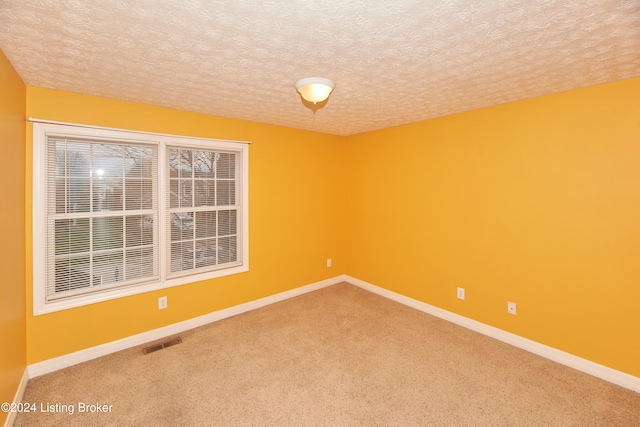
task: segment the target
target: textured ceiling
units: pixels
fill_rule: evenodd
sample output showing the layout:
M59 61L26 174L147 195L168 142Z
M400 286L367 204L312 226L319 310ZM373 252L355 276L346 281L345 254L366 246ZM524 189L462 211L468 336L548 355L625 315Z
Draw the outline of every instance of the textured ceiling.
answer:
M215 115L344 135L358 133L587 86L640 76L640 0L350 0L0 0L0 46L27 85L120 99ZM294 87L296 80L314 75L333 79L337 87L326 104L315 112L303 104Z

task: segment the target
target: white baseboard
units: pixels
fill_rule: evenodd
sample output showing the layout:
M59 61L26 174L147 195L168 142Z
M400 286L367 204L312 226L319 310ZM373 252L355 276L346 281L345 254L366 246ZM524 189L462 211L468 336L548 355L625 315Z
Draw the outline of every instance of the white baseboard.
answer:
M13 400L13 402L18 403L22 401L26 388L29 379L28 370L29 369L25 369L24 371L19 385ZM17 414L16 412L9 412L4 424L4 427L12 427L15 421Z
M259 308L339 283L345 280L344 275L335 277L256 300L214 312L208 314L122 339L40 362L29 365L28 370L29 378L33 378L119 351L169 336Z
M485 324L422 302L388 290L349 276L345 275L344 280L349 283L392 300L472 330L543 357L572 368L634 391L640 392L640 378L627 374L568 353Z
M343 282L347 282L371 292L498 340L564 365L640 393L640 378L633 376L508 332L382 288L347 275L341 275L335 277L222 310L115 341L30 365L26 371L16 396L17 401L21 400L28 379L68 367L109 354L159 339L272 304ZM12 426L13 420L11 414L4 426Z

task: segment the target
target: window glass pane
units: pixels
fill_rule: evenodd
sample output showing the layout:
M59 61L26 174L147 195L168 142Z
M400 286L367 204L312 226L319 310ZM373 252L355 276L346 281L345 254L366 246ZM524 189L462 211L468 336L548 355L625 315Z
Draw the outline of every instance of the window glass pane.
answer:
M125 177L142 178L153 178L153 150L151 147L133 146L126 146L124 149Z
M175 208L180 207L179 202L179 181L172 178L169 182L169 198L170 208Z
M88 252L90 245L90 220L87 218L77 218L73 219L65 219L55 220L55 255L64 255Z
M211 266L216 265L217 261L216 257L217 251L216 243L216 239L206 239L208 240L197 241L195 246L196 250L195 257L195 268L199 268Z
M123 160L126 153L126 149L123 145L107 144L93 144L87 143L87 145L93 145L93 156L92 175L95 179L115 177L120 178L124 177L124 165Z
M116 252L108 253L95 256L93 266L94 278L97 278L98 284L101 285L120 282L124 281L124 260L123 251L118 251Z
M108 249L123 248L123 217L101 217L93 219L93 250L98 251Z
M52 160L50 157L48 160L50 170L53 170L56 177L62 177L66 176L67 169L66 168L66 157L67 153L66 148L66 141L52 141L53 143L49 145L48 150L55 150L55 156Z
M92 286L92 282L99 285L99 278L90 276L90 259L86 256L58 261L55 262L55 284L54 286L55 292L59 292L70 291L91 286Z
M217 178L222 179L228 179L235 178L235 154L231 153L219 153L219 158L217 162Z
M237 252L236 254L237 246L237 241L235 236L220 238L219 241L218 263L221 264L237 261Z
M211 179L215 178L215 167L217 158L219 154L211 151L194 151L194 178L207 178Z
M217 213L213 211L211 212L196 212L196 238L216 237L216 225Z
M215 181L211 180L195 180L194 185L194 190L195 206L215 206Z
M180 163L180 158L178 149L173 148L168 150L169 174L169 178L175 178L179 177Z
M185 178L192 178L193 151L189 150L179 150L180 156L179 154L179 158L180 166L179 167L180 177Z
M193 207L192 181L191 180L179 180L179 207Z
M55 213L66 213L66 205L67 207L66 198L66 178L55 178L54 182L55 188Z
M171 261L171 271L174 272L186 270L193 269L194 261L194 241L188 242L180 242L171 244L171 253L170 257Z
M126 246L129 247L152 245L153 243L153 215L137 215L135 216L127 216L125 221L126 231Z
M171 213L171 242L193 239L194 222L193 221L193 212L180 212L176 213Z
M127 178L125 181L125 190L126 210L135 210L148 209L152 208L153 196L152 179L131 179Z
M219 180L217 182L216 197L217 195L217 205L222 206L235 205L235 181Z
M57 161L61 161L65 162L67 175L73 177L90 177L91 173L91 145L87 143L77 142L66 142L68 143L58 145L60 148L64 146L65 154L64 156L57 156Z
M237 228L236 219L236 211L231 210L218 211L218 236L225 236L233 234L236 234L236 226Z
M93 212L114 211L122 211L122 179L116 178L94 177L93 182Z
M68 178L67 197L67 213L90 212L90 178Z
M154 269L153 248L142 248L140 249L126 250L126 275L125 280L131 280L154 276Z

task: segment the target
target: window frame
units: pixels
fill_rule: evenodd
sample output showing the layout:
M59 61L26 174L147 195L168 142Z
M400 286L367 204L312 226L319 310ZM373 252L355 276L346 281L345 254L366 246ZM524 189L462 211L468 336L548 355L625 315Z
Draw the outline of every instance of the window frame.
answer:
M173 135L103 127L30 119L33 123L33 194L32 198L33 286L33 312L34 316L129 296L245 272L249 270L248 168L249 160L249 142L224 140ZM157 219L157 233L159 256L159 279L138 284L127 285L47 302L46 292L47 256L46 238L47 226L46 161L46 152L47 136L50 134L97 139L116 142L129 142L157 147L157 168L158 172L156 194L158 202ZM239 236L237 240L239 263L229 267L216 268L210 271L187 273L174 277L169 277L168 260L170 228L166 219L169 208L167 199L168 173L168 146L190 149L221 150L234 152L240 156L238 177L240 181L237 195Z

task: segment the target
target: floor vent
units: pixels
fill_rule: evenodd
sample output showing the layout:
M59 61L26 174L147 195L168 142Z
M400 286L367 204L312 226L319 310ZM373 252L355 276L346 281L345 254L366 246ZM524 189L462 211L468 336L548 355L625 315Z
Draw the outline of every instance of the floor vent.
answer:
M144 348L143 350L143 354L147 354L161 350L165 348L173 346L182 343L182 338L178 337L171 340L148 347Z

